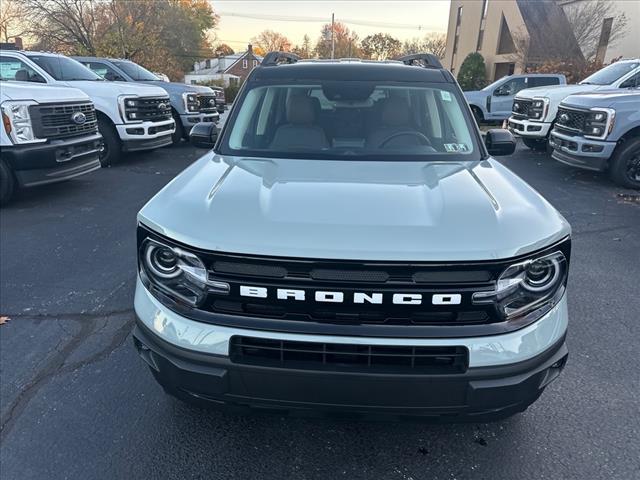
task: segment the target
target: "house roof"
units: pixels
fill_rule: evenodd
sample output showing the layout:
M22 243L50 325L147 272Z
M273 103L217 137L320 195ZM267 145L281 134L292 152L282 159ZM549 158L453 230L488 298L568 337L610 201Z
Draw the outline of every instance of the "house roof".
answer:
M216 58L209 59L211 63L211 67L192 71L187 74L198 74L207 75L223 73L230 69L234 65L248 54L249 50L243 52ZM262 61L263 57L251 52L258 61ZM203 61L199 62L200 65Z

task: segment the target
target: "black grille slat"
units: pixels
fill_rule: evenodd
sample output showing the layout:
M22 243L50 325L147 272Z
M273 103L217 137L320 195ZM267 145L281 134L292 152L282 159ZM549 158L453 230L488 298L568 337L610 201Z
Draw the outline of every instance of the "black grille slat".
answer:
M319 342L305 342L277 340L238 336L233 336L230 342L230 360L235 363L284 368L319 370L412 373L445 374L464 373L468 367L468 348L460 346L434 347L342 344Z
M584 133L587 116L588 112L584 111L569 109L563 107L559 107L556 119L556 127L574 132Z
M44 138L53 140L78 136L85 135L97 132L97 118L95 109L92 103L88 102L86 103L58 104L49 104L35 105L30 107L30 113L32 120L35 136L39 138ZM85 122L81 124L73 123L72 116L79 111L85 115Z
M167 120L172 118L170 101L169 97L141 97L136 99L136 106L129 106L125 104L125 113L135 112L137 116L136 120L153 122ZM163 104L165 108L161 108Z
M202 112L213 112L217 110L215 99L216 98L214 94L197 94L199 109Z
M532 100L527 100L515 99L514 102L512 112L514 117L522 119L528 118L532 103Z

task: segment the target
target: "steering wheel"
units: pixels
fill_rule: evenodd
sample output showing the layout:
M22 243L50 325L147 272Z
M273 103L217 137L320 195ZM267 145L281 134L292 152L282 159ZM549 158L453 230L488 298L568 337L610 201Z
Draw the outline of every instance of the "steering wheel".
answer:
M420 144L427 146L432 146L430 140L423 134L419 132L412 130L405 130L407 131L402 131L391 134L383 139L379 144L378 148L384 148L388 142L398 137L408 135L413 136L419 139Z

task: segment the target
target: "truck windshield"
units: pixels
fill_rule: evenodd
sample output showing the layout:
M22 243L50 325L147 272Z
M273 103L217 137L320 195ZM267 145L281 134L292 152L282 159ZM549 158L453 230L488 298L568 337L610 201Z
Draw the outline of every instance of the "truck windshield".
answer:
M636 62L617 62L606 67L600 70L583 80L580 84L595 85L610 85L628 73L640 66L640 63Z
M127 61L113 61L112 63L122 70L135 81L159 81L159 78L149 71L133 62Z
M240 100L240 108L234 115L221 143L221 153L232 155L300 158L354 159L370 158L383 159L476 160L480 158L480 152L471 133L470 123L463 113L464 104L452 86L447 84L421 85L384 84L360 81L321 81L308 84L256 84L248 89Z
M36 55L28 55L28 58L34 62L44 70L56 80L61 81L87 81L103 80L102 78L80 63L70 58L62 56Z

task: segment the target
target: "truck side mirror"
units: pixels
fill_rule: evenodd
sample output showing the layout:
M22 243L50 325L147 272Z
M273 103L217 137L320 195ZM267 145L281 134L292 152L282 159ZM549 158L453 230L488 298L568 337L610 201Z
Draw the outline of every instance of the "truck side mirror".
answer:
M491 129L486 133L485 142L488 152L492 156L499 156L510 155L514 153L516 146L516 141L512 134L508 130L502 129Z
M218 127L212 122L203 122L195 125L191 130L189 137L191 143L196 147L210 149L214 147L219 135Z

